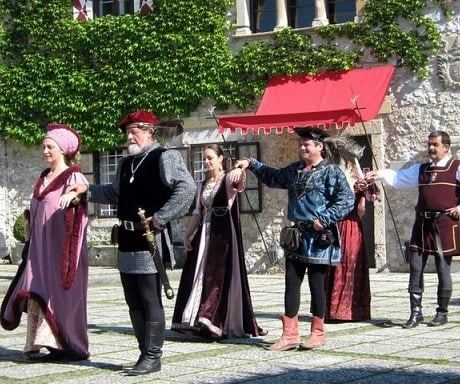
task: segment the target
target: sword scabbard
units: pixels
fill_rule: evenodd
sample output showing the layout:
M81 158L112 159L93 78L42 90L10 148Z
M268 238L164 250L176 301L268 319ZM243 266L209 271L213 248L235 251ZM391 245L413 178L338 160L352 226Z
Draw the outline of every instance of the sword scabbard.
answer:
M139 208L138 213L145 230L144 237L145 235L151 254L152 258L157 269L161 280L164 287L164 291L167 298L170 299L174 298L174 292L169 282L165 267L164 265L155 240L154 233L150 228L150 226L145 217L145 210Z

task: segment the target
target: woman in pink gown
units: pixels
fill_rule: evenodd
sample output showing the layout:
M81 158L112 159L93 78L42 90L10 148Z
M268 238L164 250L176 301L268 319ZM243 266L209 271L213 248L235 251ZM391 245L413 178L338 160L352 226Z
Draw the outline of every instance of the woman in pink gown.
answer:
M2 327L7 330L14 330L20 324L22 313L27 313L27 336L23 353L29 360L57 361L65 359L74 360L83 360L89 357L86 304L87 300L88 270L88 252L86 243L87 215L86 207L76 196L74 192L63 194L67 186L79 183L88 183L77 163L81 141L79 135L71 128L62 124L50 124L43 143L43 154L49 167L42 172L34 189L30 207L29 242L28 252L9 288L1 306L0 319ZM45 356L39 351L44 347L50 352Z

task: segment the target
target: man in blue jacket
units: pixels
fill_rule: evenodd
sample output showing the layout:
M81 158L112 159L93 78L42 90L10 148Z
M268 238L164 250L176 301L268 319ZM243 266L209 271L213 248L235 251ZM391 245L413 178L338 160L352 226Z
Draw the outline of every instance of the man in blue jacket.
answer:
M293 222L301 235L299 248L293 251L286 249L285 284L285 313L282 317L283 333L279 340L266 348L270 350L282 351L296 348L309 349L319 347L325 343L324 321L326 302L324 283L325 274L329 265L337 265L340 261L340 245L335 223L344 218L354 207L354 197L344 174L340 168L327 159L328 148L325 140L329 135L321 129L308 126L294 129L299 136L300 160L281 168L270 167L252 158L243 159L236 162L235 167L250 170L268 187L288 189L288 219ZM310 337L301 343L298 327L298 313L300 305L300 288L307 270L311 299L312 316Z

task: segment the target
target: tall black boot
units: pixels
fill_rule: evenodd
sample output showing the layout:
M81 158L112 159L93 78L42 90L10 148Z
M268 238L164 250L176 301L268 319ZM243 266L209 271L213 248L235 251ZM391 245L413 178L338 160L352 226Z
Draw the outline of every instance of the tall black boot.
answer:
M124 372L128 375L135 376L161 371L161 360L163 343L165 338L165 322L153 322L149 321L145 323L145 351L141 356L139 362L132 368Z
M138 345L140 351L140 355L137 361L134 366L140 362L141 358L145 352L145 326L144 311L130 311L129 313L133 329ZM124 372L133 368L133 366L129 367L123 367Z
M440 326L446 324L448 321L447 317L448 311L448 306L450 299L452 290L444 289L440 289L438 292L438 307L436 310L436 314L432 321L427 326Z
M401 326L404 328L413 328L419 325L420 322L424 320L424 318L422 314L422 304L421 306L422 298L422 293L416 293L410 292L410 301L411 313L409 318L406 323Z

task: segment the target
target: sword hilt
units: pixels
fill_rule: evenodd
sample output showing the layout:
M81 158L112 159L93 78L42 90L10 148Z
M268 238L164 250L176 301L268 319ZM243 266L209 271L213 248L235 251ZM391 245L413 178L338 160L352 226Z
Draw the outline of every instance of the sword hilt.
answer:
M156 245L154 234L151 230L149 223L146 221L145 214L145 210L141 208L138 209L138 214L140 218L146 232L142 235L146 237L147 241L155 245Z

